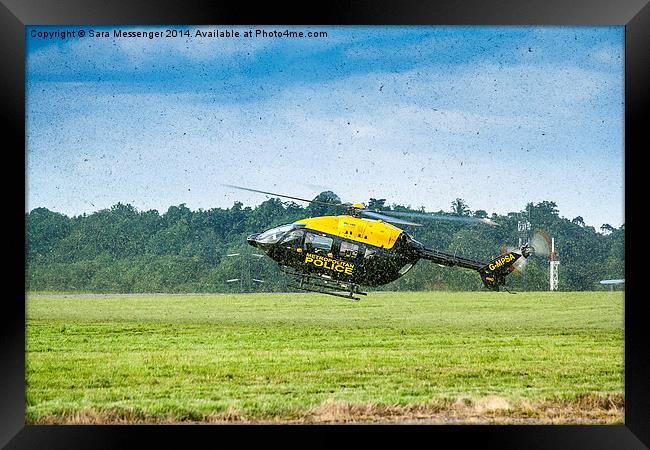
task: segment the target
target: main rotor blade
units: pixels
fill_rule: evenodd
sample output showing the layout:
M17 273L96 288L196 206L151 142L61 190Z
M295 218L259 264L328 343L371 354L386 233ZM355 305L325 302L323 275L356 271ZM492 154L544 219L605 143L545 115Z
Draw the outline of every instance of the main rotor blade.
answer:
M494 226L498 226L500 225L488 218L480 218L464 216L447 215L441 214L412 212L390 211L385 211L381 213L384 214L405 217L409 217L422 218L432 220L437 220L456 221L470 223L479 223L479 222Z
M315 200L311 200L297 197L280 194L264 191L238 186L227 184L222 184L224 186L241 190L259 193L280 197L307 202L310 203L325 205L330 206L346 207L348 206L338 203L333 203L323 202Z
M422 226L421 224L410 222L400 219L389 216L379 213L371 211L363 210L359 210L360 214L365 216L374 218L382 220L386 222L415 226Z

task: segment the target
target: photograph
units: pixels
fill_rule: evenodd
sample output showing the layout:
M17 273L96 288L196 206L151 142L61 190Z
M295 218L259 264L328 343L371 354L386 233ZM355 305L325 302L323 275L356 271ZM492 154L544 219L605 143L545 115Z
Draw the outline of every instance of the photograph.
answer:
M25 25L25 424L30 425L196 424L289 425L342 424L433 425L625 425L625 409L626 27L617 25Z

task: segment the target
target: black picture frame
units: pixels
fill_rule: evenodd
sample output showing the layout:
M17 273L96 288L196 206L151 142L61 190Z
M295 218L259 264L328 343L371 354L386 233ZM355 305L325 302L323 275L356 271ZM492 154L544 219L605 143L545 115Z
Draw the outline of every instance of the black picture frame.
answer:
M305 10L305 5L279 5L268 2L253 8L241 2L220 3L194 0L185 2L72 0L0 0L0 46L2 53L2 117L6 125L4 154L11 162L6 174L25 174L25 27L30 25L189 24L273 24L346 25L350 24L389 25L625 25L625 204L641 207L634 194L642 192L641 156L648 148L647 115L650 84L650 6L647 0L606 1L524 0L485 1L473 0L439 2L409 1L374 2L370 1L325 2ZM0 327L1 344L0 397L0 444L9 448L98 448L135 447L137 440L148 445L190 445L197 438L219 446L227 436L246 443L253 431L257 438L285 442L302 437L304 445L311 445L314 431L322 435L318 443L342 444L363 430L364 439L383 440L389 436L417 437L432 445L453 439L454 447L475 444L508 448L646 448L650 443L650 353L644 344L650 340L643 312L645 299L639 294L643 262L631 263L643 251L642 226L635 225L635 209L628 206L626 216L625 376L625 425L581 426L483 426L264 426L73 426L25 425L25 182L5 177L4 193L11 199L8 240L4 241L10 256L4 272L11 281L9 295L4 298Z

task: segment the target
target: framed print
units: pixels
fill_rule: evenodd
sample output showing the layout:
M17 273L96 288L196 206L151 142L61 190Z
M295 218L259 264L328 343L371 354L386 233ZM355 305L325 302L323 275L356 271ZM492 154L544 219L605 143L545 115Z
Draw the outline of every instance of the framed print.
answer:
M25 177L4 189L13 197L10 254L20 260L9 267L12 290L3 319L3 396L1 441L7 448L121 446L135 438L179 443L196 435L244 437L251 430L262 435L316 433L338 440L362 430L378 436L415 434L424 439L450 438L462 445L487 441L499 447L643 448L648 445L648 359L641 301L636 301L643 263L631 263L642 251L636 241L642 164L635 160L648 145L642 114L647 108L649 6L644 1L580 3L423 3L326 5L307 11L278 7L246 11L233 4L87 4L3 1L4 117L9 126L7 156Z

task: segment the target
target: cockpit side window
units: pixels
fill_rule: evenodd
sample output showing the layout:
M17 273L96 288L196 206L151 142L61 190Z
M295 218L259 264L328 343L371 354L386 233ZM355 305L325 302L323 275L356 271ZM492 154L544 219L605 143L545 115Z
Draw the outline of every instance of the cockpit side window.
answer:
M287 224L268 230L261 234L255 240L260 243L271 244L275 244L285 233L294 228L294 224Z
M305 237L305 242L304 244L305 250L312 251L320 251L327 252L331 250L333 242L333 239L326 236L323 236L310 233L307 233Z
M305 233L301 230L293 230L285 235L280 243L288 247L290 247L302 244L302 239Z

